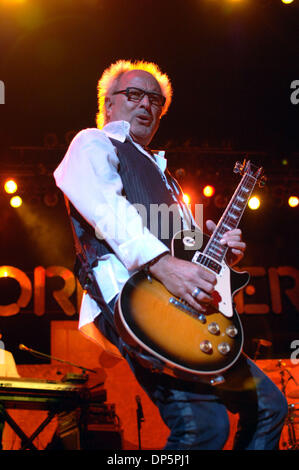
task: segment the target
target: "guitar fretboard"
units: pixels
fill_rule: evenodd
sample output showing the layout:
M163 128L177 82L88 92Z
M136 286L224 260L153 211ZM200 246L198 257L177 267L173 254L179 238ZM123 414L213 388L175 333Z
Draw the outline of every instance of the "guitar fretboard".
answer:
M246 173L239 184L231 200L218 223L211 237L204 250L204 253L219 262L221 262L224 258L228 249L227 245L222 245L220 242L225 232L232 230L238 227L241 218L246 207L247 203L257 181L256 177L250 174Z

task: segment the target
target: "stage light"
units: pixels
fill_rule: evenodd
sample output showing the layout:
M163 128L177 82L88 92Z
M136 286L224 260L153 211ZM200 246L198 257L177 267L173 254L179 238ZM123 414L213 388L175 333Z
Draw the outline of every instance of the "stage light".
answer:
M260 199L256 196L254 196L249 199L248 205L251 210L257 210L260 206Z
M215 192L215 188L214 187L210 185L206 185L203 189L203 193L205 197L211 197L213 196Z
M288 202L289 206L293 208L298 206L299 204L299 198L296 196L290 196L288 200Z
M10 205L14 208L17 208L21 206L22 205L22 201L21 197L17 196L13 196L15 197L12 197L10 201Z
M289 4L293 3L294 0L280 0L283 1L281 2L285 4Z
M4 266L5 267L1 267L0 270L0 278L7 277L8 277L8 273L6 267Z
M5 188L6 193L11 194L15 193L18 187L16 182L14 180L10 179L11 180L7 180L4 185L4 190Z
M190 204L191 200L190 196L186 193L184 193L183 196L183 200L185 204Z

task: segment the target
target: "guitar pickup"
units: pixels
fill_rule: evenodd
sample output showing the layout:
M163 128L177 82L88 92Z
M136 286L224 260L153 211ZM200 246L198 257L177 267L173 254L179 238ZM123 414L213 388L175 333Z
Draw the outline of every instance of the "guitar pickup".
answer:
M192 262L194 262L206 267L217 274L220 274L222 267L222 265L210 257L200 252L196 252L192 260Z
M199 313L185 302L181 301L174 297L169 298L169 302L182 311L194 317L199 320L202 324L206 323L206 318L204 314Z

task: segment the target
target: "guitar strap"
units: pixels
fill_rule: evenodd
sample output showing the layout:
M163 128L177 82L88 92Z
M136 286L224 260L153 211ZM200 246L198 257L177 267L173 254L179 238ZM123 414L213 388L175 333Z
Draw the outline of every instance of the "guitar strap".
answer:
M74 269L74 273L78 280L82 288L96 301L100 308L105 318L111 327L115 330L115 327L113 319L113 313L109 306L105 301L100 288L94 274L93 269L95 266L91 265L88 260L85 252L75 231L74 227L70 218L71 227L73 235L76 254L76 257ZM67 209L69 216L70 214L70 207L69 202L66 196L64 196L65 202Z
M93 268L96 266L92 266L88 261L87 257L71 222L71 226L74 238L76 254L76 259L74 268L74 272L81 286L97 303L100 307L105 319L113 330L116 332L123 350L127 351L129 355L137 358L142 363L144 367L150 368L152 372L161 373L163 370L163 363L158 359L141 351L129 346L119 335L114 324L114 313L104 299L97 281L94 275ZM64 197L68 212L69 212L69 202L65 195Z

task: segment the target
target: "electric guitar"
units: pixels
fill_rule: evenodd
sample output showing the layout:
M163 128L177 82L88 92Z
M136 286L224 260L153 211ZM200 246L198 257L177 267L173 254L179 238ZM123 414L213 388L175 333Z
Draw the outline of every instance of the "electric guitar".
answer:
M243 175L241 180L211 237L206 236L197 230L185 230L177 233L172 240L172 255L195 263L216 274L217 281L212 302L205 313L199 313L183 300L174 296L156 279L143 270L132 275L122 289L114 316L118 332L133 353L142 360L149 355L153 360L145 363L154 370L189 380L204 380L214 385L224 380L222 374L235 363L242 351L244 338L242 326L233 302L233 296L249 282L248 272L238 272L226 265L225 256L228 248L219 243L225 231L237 228L251 194L257 182L262 186L266 180L262 173L263 169L255 167L250 161L235 164L234 172Z

